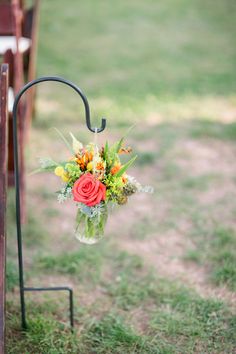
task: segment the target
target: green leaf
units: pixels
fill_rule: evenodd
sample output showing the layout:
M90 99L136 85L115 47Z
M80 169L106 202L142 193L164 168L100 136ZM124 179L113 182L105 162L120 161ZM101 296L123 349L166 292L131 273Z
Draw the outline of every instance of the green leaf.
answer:
M106 141L104 148L104 155L105 159L108 153L109 149L108 141Z
M115 177L121 177L124 173L133 163L136 160L137 156L138 155L135 156L131 159L124 165L121 168L115 175Z
M110 149L110 156L111 162L110 166L111 168L118 159L119 161L119 158L118 153L123 143L124 139L124 137L122 137L119 141L114 144Z
M113 144L114 145L110 148L110 152L111 156L110 155L111 162L110 167L112 167L116 161L117 159L118 154L127 135L128 135L135 125L132 125L127 131L123 137L117 142Z
M117 144L116 150L115 150L118 155L118 153L124 141L125 137L122 137L118 143Z
M115 143L114 144L111 148L112 149L110 149L113 154L117 154L119 151L123 143L124 139L124 138L123 136L120 140Z
M107 140L104 147L104 160L107 161L108 161L109 157L109 146Z
M111 149L117 153L118 153L125 139L130 132L134 127L136 125L131 125L133 126L129 127L127 131L121 139L113 145Z

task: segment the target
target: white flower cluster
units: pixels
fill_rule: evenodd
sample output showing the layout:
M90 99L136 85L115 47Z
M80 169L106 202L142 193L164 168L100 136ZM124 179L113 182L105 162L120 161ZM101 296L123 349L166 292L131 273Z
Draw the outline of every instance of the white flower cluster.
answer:
M91 218L95 217L102 214L104 210L104 205L101 203L98 204L94 206L90 207L82 203L79 203L78 206L80 208L81 212L85 214Z
M141 190L139 191L151 194L154 193L154 188L152 186L148 185L144 186L141 186Z
M136 187L138 192L143 192L152 194L154 192L154 188L152 186L146 185L148 186L142 186L133 176L129 176L129 174L127 177L129 182L132 184Z
M63 203L64 202L72 197L72 188L70 187L63 187L58 195L57 199L59 203Z

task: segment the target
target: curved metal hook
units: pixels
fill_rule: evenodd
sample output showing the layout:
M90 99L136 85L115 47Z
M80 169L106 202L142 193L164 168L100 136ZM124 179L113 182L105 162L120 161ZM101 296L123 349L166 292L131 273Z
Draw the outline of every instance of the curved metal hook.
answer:
M58 77L42 77L37 79L30 82L23 87L16 96L13 107L13 131L14 153L14 164L16 196L16 218L17 234L18 252L19 274L20 294L21 308L22 328L26 329L25 301L24 292L30 290L32 288L25 288L24 285L23 255L22 243L21 216L20 188L19 163L18 152L17 113L17 109L19 101L22 95L31 87L39 83L46 81L54 81L66 84L75 90L80 96L84 104L85 110L86 125L91 132L97 133L101 132L105 129L106 125L106 119L102 118L101 124L101 128L92 128L90 120L90 111L88 102L86 97L80 89L76 85L69 81ZM71 324L73 327L73 304L72 293L70 289L70 314ZM52 290L54 289L42 288L38 288L41 290Z
M65 79L58 77L51 76L49 77L42 77L34 80L25 85L17 95L14 102L13 109L13 119L16 119L17 107L20 99L23 94L31 87L39 83L46 81L53 81L62 83L67 85L75 90L80 96L84 104L85 110L86 125L91 132L97 132L97 133L101 132L105 129L106 125L106 119L102 117L101 123L101 127L99 128L94 127L96 128L91 127L90 114L90 110L87 98L80 88L78 87L73 83Z

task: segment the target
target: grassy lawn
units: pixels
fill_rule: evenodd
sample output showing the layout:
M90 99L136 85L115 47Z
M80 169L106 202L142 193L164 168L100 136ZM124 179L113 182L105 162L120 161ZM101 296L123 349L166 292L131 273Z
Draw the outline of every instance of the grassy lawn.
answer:
M87 2L52 0L42 2L40 28L38 64L38 75L60 75L77 83L87 95L91 106L93 125L100 124L100 117L107 117L107 129L99 137L100 144L107 138L113 140L125 133L131 125L136 124L127 141L140 155L132 172L143 183L155 187L154 195L136 195L128 205L114 211L108 221L106 238L96 246L85 246L78 243L73 235L75 211L72 203L62 206L57 203L54 192L59 188L56 178L46 174L27 177L27 198L28 220L23 229L26 281L28 286L67 285L73 287L75 295L75 333L71 333L68 326L68 304L65 294L26 294L29 330L25 333L20 332L18 281L14 216L14 191L10 191L8 203L7 316L7 353L57 354L62 353L158 353L162 354L181 353L207 353L211 354L234 353L236 346L235 292L236 288L236 164L236 80L235 67L236 5L233 0L210 0L122 1L117 2L88 0ZM66 149L51 128L57 127L67 135L71 130L85 143L94 137L85 127L83 107L77 96L66 87L51 83L40 85L37 94L37 116L33 124L31 138L26 154L28 172L37 168L37 157L68 158Z

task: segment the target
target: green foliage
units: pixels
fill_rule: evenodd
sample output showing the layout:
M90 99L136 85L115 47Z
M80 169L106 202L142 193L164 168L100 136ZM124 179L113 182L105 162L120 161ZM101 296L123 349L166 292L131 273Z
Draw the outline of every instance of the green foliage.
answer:
M155 291L155 285L152 278L139 276L139 278L133 279L128 275L122 272L117 276L115 283L110 284L108 289L110 294L114 299L116 305L122 309L127 310L136 306L140 306L144 302L152 299L156 296Z
M231 229L222 227L218 227L215 231L212 239L211 244L212 250L211 248L212 272L212 277L214 281L218 284L225 284L229 286L232 290L236 290L236 236L235 232Z
M113 144L109 150L112 155L118 154L118 153L121 148L124 141L124 137L121 138L121 139Z
M98 353L104 354L109 353L131 353L160 353L154 342L153 344L148 337L136 334L133 329L126 325L122 319L116 315L111 315L106 316L98 321L94 321L88 329L82 336L83 344L85 347L87 352L93 352L94 350Z
M68 172L69 181L69 185L72 186L73 186L74 182L80 177L81 173L81 171L79 165L71 162L72 163L66 163L65 166L65 171Z
M231 313L221 301L210 299L203 299L182 285L169 282L150 275L143 275L142 269L133 267L126 263L125 267L117 273L116 283L111 285L110 292L113 297L118 307L129 311L133 308L143 308L146 303L151 303L150 312L157 310L153 315L149 314L152 318L150 325L154 330L156 343L164 343L170 347L174 352L179 351L185 353L195 353L197 348L201 348L202 351L209 352L223 348L232 348L236 339L234 335L235 328L234 317Z
M195 222L195 232L198 236L196 244L196 249L193 249L187 252L185 258L199 263L203 263L207 262L210 272L209 276L214 283L218 285L226 285L232 290L236 289L236 249L236 243L235 232L232 228L226 227L223 225L215 225L208 224L198 216Z
M107 187L106 194L106 198L108 201L113 200L117 200L122 194L123 187L124 185L121 177L117 177L117 173L116 175L110 175L105 178L105 180L104 180Z
M118 155L118 153L121 147L124 140L124 137L122 137L119 141L115 142L110 148L108 143L107 140L105 144L103 156L107 163L107 173L109 173L111 169L114 165L116 163L120 163L120 159Z
M84 320L80 336L73 336L61 325L53 320L41 315L42 311L38 304L33 311L35 317L29 321L29 329L26 336L21 337L17 312L9 317L9 329L14 332L16 336L10 336L10 353L14 353L13 348L23 348L29 350L29 353L38 353L36 346L40 346L42 353L66 353L91 352L96 348L96 353L144 353L174 353L178 352L189 354L195 354L197 350L208 353L215 352L232 352L235 342L235 331L236 321L230 310L220 301L202 298L181 285L161 279L153 278L153 288L148 296L144 295L146 290L144 286L150 285L150 278L148 277L145 284L141 281L136 287L133 296L136 300L129 309L137 308L141 311L145 303L151 305L145 312L145 318L148 314L150 320L147 329L147 334L138 334L132 326L127 325L131 312L123 311L123 316L118 315L116 307L107 312L100 317ZM124 260L126 270L133 267L140 270L139 260L134 257L129 260L126 254L120 254L115 264L119 267ZM129 281L131 288L134 284L134 277L130 276ZM48 306L48 311L52 310Z
M106 141L104 148L104 160L108 161L109 146L108 141Z
M136 160L137 156L137 155L132 158L126 163L122 166L120 170L116 173L116 177L121 177L134 162Z
M116 353L122 354L124 353L131 354L135 353L139 354L146 353L155 354L168 353L169 344L164 345L153 340L150 337L138 334L132 327L128 326L122 318L114 313L110 313L99 320L93 319L86 322L79 336L71 333L69 329L55 321L49 319L37 314L34 319L29 321L27 332L22 333L19 328L19 322L17 314L12 315L8 315L8 322L11 329L8 333L11 339L7 346L7 353L12 354L19 352L39 354L54 354L101 353L99 354Z
M170 303L171 306L166 305L157 310L155 314L152 315L151 326L157 335L157 337L163 338L170 338L172 343L175 343L175 351L185 353L196 353L197 351L209 353L216 352L221 352L222 347L224 352L230 352L232 349L236 340L234 330L235 332L235 318L224 307L222 303L216 301L201 299L194 296L180 294L178 303L174 301Z
M9 324L11 327L11 331L9 334L11 339L7 346L7 353L11 354L20 353L49 354L64 354L68 353L75 354L77 353L78 345L78 339L75 334L72 334L69 329L64 328L64 326L53 320L51 320L39 314L34 317L34 319L29 321L28 325L28 330L24 333L21 332L19 328L20 324L19 325L18 315L10 316L9 320Z
M48 271L49 270L58 273L64 274L68 274L83 282L87 282L91 281L96 282L99 280L101 271L102 261L102 254L97 246L91 249L91 247L81 246L79 250L75 252L71 253L62 253L61 255L55 256L47 255L49 256L43 256L38 259L37 262L40 268Z

